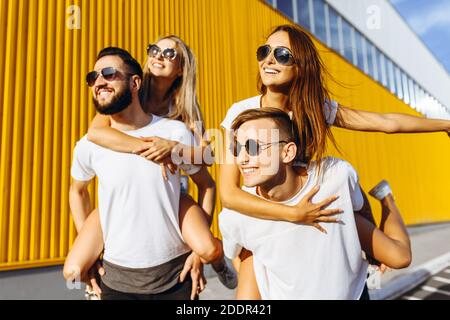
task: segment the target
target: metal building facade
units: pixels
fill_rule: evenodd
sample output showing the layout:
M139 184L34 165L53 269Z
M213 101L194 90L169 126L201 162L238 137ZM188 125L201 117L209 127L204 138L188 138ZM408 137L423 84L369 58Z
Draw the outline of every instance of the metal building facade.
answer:
M112 45L127 48L141 63L145 60L146 46L160 36L176 34L186 41L197 56L199 67L198 87L200 100L207 128L217 128L232 103L256 94L257 65L254 53L273 26L290 21L264 2L257 0L94 0L69 1L61 0L0 0L0 267L0 271L49 265L62 263L76 234L70 215L68 199L72 150L76 141L85 134L95 111L91 101L90 92L84 82L85 74L92 69L97 52L104 47ZM367 189L384 177L392 183L400 207L408 224L415 224L450 220L450 187L450 157L449 138L443 134L409 135L388 135L368 133L358 133L336 129L335 134L344 158L352 163L359 172L362 186ZM330 82L330 87L336 100L345 105L374 111L416 113L407 105L338 55L316 42L324 60L332 75L345 86ZM213 231L218 234L217 215L214 220ZM211 171L216 178L219 168L212 166ZM91 188L93 202L96 192L94 184ZM373 201L373 208L377 213L379 206ZM218 213L221 205L217 201Z

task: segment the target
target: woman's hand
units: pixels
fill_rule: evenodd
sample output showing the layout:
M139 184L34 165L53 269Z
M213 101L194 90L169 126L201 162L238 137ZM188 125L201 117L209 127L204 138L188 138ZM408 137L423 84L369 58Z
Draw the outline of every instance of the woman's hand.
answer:
M163 138L157 137L141 137L142 141L146 142L145 147L140 150L136 150L134 153L139 155L151 161L158 163L162 162L166 158L170 158L173 150L178 144L178 142L169 140Z
M144 142L144 144L141 149L133 151L133 153L145 158L150 161L160 164L164 180L168 181L167 168L174 175L177 170L177 166L171 161L171 155L173 150L178 144L178 142L173 141L158 137L143 137L139 138Z
M178 169L178 167L170 161L170 158L166 158L167 160L160 163L161 168L163 177L165 181L168 181L167 168L171 174L175 174Z
M184 267L180 275L180 282L184 281L186 277L188 272L190 272L192 283L191 300L194 300L205 288L207 282L203 274L203 265L200 260L199 256L193 252L192 252L186 260Z
M316 185L311 191L307 193L297 205L292 207L294 209L291 220L294 222L301 223L313 226L323 233L327 233L323 227L319 225L319 222L335 223L339 223L341 221L337 218L329 217L344 212L340 209L323 209L338 199L338 196L333 196L326 199L316 204L312 203L312 199L315 194L319 191L320 187Z

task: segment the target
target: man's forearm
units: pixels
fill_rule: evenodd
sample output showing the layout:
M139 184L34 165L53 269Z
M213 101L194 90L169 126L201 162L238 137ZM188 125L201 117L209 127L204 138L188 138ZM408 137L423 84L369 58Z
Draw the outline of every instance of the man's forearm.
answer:
M200 188L198 190L198 202L202 209L206 212L209 225L211 225L213 217L213 213L215 208L215 193L216 195L215 187L211 186L212 187Z
M87 190L79 191L71 190L69 194L69 201L73 219L78 233L79 233L85 221L92 210L91 205L89 193Z

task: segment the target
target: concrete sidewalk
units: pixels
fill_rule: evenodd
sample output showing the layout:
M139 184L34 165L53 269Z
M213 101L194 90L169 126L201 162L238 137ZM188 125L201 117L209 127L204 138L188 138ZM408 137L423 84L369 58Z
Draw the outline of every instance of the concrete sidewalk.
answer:
M407 288L418 284L417 282L435 272L448 261L450 261L450 223L408 228L411 237L413 254L413 262L409 268L388 272L382 278L380 290L371 290L371 298L376 299L385 299L392 298L403 293ZM37 299L50 300L78 300L84 298L84 290L68 290L62 275L62 266L52 267L27 270L0 272L0 300L23 299L33 300ZM232 300L235 296L235 291L227 289L220 283L212 270L207 266L204 271L208 281L207 287L199 299L206 300Z
M445 268L450 260L450 223L408 228L411 240L413 261L409 267L404 269L390 271L383 275L380 290L370 290L371 299L394 299L425 280L429 277Z
M440 266L444 267L444 263L450 255L450 223L439 224L413 227L408 228L411 240L413 260L409 268L398 270L387 271L381 278L381 288L377 290L370 290L370 295L372 299L391 299L400 295L423 281L426 276L431 276L433 272L438 273ZM235 290L230 290L221 285L217 278L211 270L206 270L208 283L207 287L200 298L204 300L217 299L229 300L234 298Z

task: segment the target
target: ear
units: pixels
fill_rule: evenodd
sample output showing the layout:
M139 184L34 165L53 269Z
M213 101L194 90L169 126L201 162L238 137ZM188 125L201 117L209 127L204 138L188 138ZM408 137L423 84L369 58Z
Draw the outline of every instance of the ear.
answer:
M287 164L295 160L297 153L297 147L295 143L294 142L290 142L284 146L282 153L282 162L285 164Z
M142 80L139 76L135 75L133 75L131 79L131 89L134 91L138 92L140 89L142 84Z

